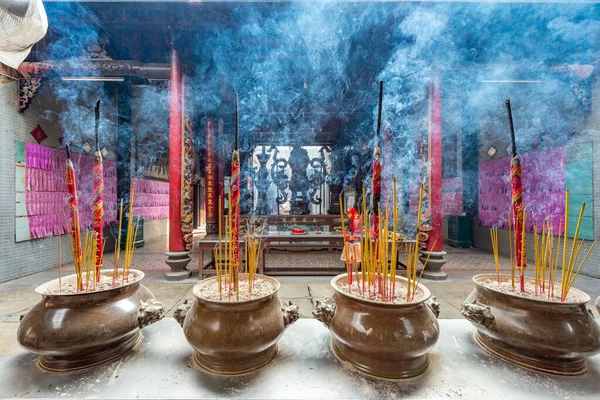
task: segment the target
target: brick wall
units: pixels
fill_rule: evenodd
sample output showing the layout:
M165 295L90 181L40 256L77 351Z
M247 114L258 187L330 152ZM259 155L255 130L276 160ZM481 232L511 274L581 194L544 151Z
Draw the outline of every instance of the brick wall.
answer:
M23 113L17 113L17 86L16 82L0 83L0 210L0 273L0 282L23 276L54 267L58 265L57 237L15 243L15 167L14 163L15 141L36 142L30 134L40 121L40 115L46 110L40 107L40 97L34 98L30 108ZM68 241L64 236L61 242L62 261L66 263L71 261ZM53 132L53 127L51 123L42 123L42 127L50 136Z
M17 82L10 81L6 83L0 83L0 227L0 282L6 281L56 267L58 263L58 237L53 237L15 243L15 167L14 163L15 141L36 142L30 133L39 123L49 137L41 145L55 148L59 146L58 138L63 135L63 128L56 122L58 114L68 109L67 105L58 103L56 94L51 83L44 83L24 114L17 111ZM110 127L101 135L107 143L103 143L109 151L109 159L113 160L116 140L116 109L114 103L103 105L102 117L112 122L106 126ZM61 260L63 264L72 262L68 238L62 236L61 241ZM86 136L84 140L92 140L93 125L89 131L83 132ZM102 83L95 83L100 92L102 88ZM107 241L107 251L112 247Z

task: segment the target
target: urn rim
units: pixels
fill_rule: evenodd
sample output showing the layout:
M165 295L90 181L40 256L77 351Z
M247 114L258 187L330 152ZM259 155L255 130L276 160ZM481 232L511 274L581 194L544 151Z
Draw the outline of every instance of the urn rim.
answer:
M109 293L112 291L119 291L138 283L146 276L143 271L136 269L129 269L130 272L135 272L137 278L117 287L113 287L103 290L75 293L47 293L46 290L53 285L58 285L59 278L48 281L36 287L34 291L44 297L74 297L90 295L96 295L102 293ZM76 279L76 274L72 274L60 278L63 284L70 279ZM101 275L111 277L114 272L106 270L107 271L101 271Z
M347 273L342 273L332 278L330 282L331 287L338 293L342 295L350 298L357 301L372 305L394 308L415 306L425 302L430 299L432 295L430 291L427 287L420 283L418 283L419 289L423 292L423 296L421 299L409 302L401 303L388 303L371 300L356 296L352 294L343 292L342 290L337 287L337 282L348 275ZM400 275L396 275L396 279L408 282L407 278Z
M273 291L263 296L256 298L247 300L235 301L226 301L206 299L199 294L199 288L212 282L218 280L217 275L203 280L195 284L192 290L195 297L199 300L203 302L221 306L224 305L236 305L249 304L262 301L277 294L280 288L280 283L277 279L261 274L255 273L254 277L269 281L273 284ZM239 273L239 279L243 278L248 279L248 273Z
M482 284L479 280L486 279L496 280L498 275L492 273L476 274L472 279L476 286L484 290L487 290L496 294L509 296L513 298L538 304L566 307L571 306L579 306L588 304L591 300L591 297L585 292L572 286L571 291L575 291L583 295L585 299L580 301L562 302L551 301L520 296L509 292L502 292L489 287ZM512 276L505 274L500 274L500 277L510 279ZM529 277L524 277L528 281L533 281L533 279Z

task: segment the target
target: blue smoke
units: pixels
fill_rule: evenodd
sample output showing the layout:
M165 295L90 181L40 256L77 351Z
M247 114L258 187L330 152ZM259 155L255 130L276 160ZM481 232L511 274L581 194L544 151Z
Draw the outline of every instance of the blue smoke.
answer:
M503 99L513 97L515 123L518 131L518 145L522 150L550 148L567 143L589 113L573 89L573 82L586 83L594 77L600 52L600 7L592 4L420 3L242 3L197 5L165 3L134 5L170 18L176 45L182 50L188 82L198 120L206 115L221 115L232 120L232 92L239 92L241 148L251 148L251 134L257 131L276 131L282 143L292 142L301 136L307 141L335 118L341 121L340 149L362 153L373 145L377 107L377 82L381 79L385 81L383 124L390 129L398 161L394 163L395 174L403 170L406 179L415 179L416 134L426 130L428 88L437 73L441 76L444 102L458 98L458 112L443 113L444 132L459 130L466 124L462 117L477 109L477 119L468 123L499 137L508 137ZM102 40L114 42L93 4L48 3L47 8L51 29L57 38L48 48L47 58L73 60L81 55L89 44ZM90 128L91 108L96 98L107 96L105 87L70 83L57 87L58 99L68 105L60 117L69 138ZM147 123L162 127L164 116L164 104L149 96L139 108L148 114ZM127 48L139 48L143 58L165 61L167 52L157 54L151 43L127 43ZM568 65L590 65L590 77ZM108 54L118 59L116 48L125 43L111 43ZM530 80L536 83L487 83L487 81ZM485 152L487 143L480 143L479 154ZM119 5L102 4L103 8L115 8ZM230 123L225 131L231 137Z

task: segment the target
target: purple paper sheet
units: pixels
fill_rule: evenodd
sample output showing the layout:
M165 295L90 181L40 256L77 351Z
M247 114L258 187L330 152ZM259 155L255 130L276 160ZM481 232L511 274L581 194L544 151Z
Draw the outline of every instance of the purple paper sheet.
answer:
M68 218L67 196L65 178L66 153L61 150L53 149L31 143L26 143L26 207L29 223L30 237L38 238L67 233L65 214ZM92 175L93 157L74 154L72 158L75 167L79 202L81 229L89 229L93 221L92 201L93 184ZM104 207L105 211L104 222L105 227L116 220L116 166L114 162L105 160L103 164L104 170Z
M135 192L133 206L135 216L143 216L145 220L168 218L169 214L169 183L145 179L131 178L131 185L135 187Z
M528 214L526 230L533 232L534 218L537 224L538 230L541 230L543 220L548 217L552 220L555 234L558 233L559 224L563 219L564 208L566 151L565 146L553 149L522 154L521 157L523 169L522 181L523 185L523 200ZM506 157L482 162L479 165L479 217L480 225L489 227L496 226L506 229L508 212L511 208L510 163L510 158Z

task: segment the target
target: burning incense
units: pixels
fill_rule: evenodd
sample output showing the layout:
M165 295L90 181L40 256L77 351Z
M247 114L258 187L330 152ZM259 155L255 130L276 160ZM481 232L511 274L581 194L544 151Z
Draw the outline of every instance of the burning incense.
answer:
M253 288L253 284L255 279L255 275L260 261L260 254L262 246L262 235L264 230L264 226L258 229L248 221L247 226L248 226L245 238L246 265L248 280L248 292L251 293Z
M580 270L585 263L595 244L595 242L591 245L589 250L577 269L578 270L574 270L574 267L578 260L580 251L583 245L583 240L577 244L578 237L585 208L585 203L582 203L574 236L567 264L566 262L566 253L568 233L568 207L569 191L566 189L565 196L565 226L563 244L563 262L561 274L561 301L564 302Z
M82 258L81 237L79 211L77 194L76 181L74 167L70 154L69 146L67 144L66 149L67 154L66 167L66 181L67 187L69 212L71 223L71 239L73 260L77 277L77 290L80 291L83 289L82 276L83 271Z
M511 276L512 290L514 293L515 289L515 260L513 256L513 245L512 224L512 220L510 210L508 213L507 225L508 223L509 247L510 260Z
M350 288L352 282L351 281L351 276L352 272L349 269L349 259L350 255L348 253L348 243L346 238L345 221L345 217L344 212L345 208L343 202L341 194L339 197L340 210L341 228L342 229L341 233L343 240L343 258L345 262L345 266L347 275L347 282Z
M498 227L493 227L490 231L491 238L492 244L492 248L494 257L495 265L497 276L498 283L500 283L499 263L498 248Z
M421 278L425 269L428 264L428 261L431 255L432 251L433 250L429 251L429 252L423 265L423 267L419 276L418 280L416 282L415 286L415 290L413 290L413 301L414 299L414 294L416 290L416 289L419 285ZM432 246L431 249L435 248L435 244L437 243L437 237L434 241Z
M423 192L423 188L424 187L420 186L419 195L419 200L417 214L417 227L414 250L411 259L410 272L407 264L408 288L407 298L411 298L411 289L413 289L413 298L414 296L414 290L416 290L416 272L418 260L419 246L420 237L419 235L421 223L422 208Z
M393 221L393 229L392 233L393 237L392 246L392 256L391 273L390 271L391 279L391 297L393 301L395 294L396 270L397 266L397 244L398 246L396 235L397 229L398 213L398 209L396 205L397 193L397 188L396 179L394 176L393 183Z
M534 293L536 297L540 294L547 294L548 300L555 298L554 293L555 282L558 275L560 262L560 277L561 291L560 298L561 302L566 301L569 292L573 285L576 278L595 246L595 242L591 245L582 261L578 264L580 254L585 240L578 240L586 204L582 202L568 258L567 255L569 190L565 190L565 205L564 218L559 222L558 233L555 246L553 238L554 230L551 220L547 219L542 222L541 236L535 218L533 222L534 256L535 255ZM525 243L525 231L527 220L527 212L523 208L521 216L522 220L521 231L521 244L523 248L520 261L519 273L521 282L521 292L525 292L524 285L524 267L527 261L524 249ZM498 281L500 284L498 260L498 243L497 228L493 227L490 232L495 263L498 276ZM514 282L515 266L512 255L512 241L509 239L509 247L511 254L511 276L513 292L515 286ZM508 226L509 238L513 237L511 231L512 225L509 211ZM546 284L546 269L548 271Z
M567 252L568 230L568 221L569 199L569 193L568 188L565 192L565 205L564 220L563 243L562 265L561 274L561 299L564 293L565 283L565 270L567 258Z
M134 216L133 211L133 207L135 192L135 188L133 185L130 190L129 208L127 224L126 240L122 273L122 281L128 279L129 270L132 262L133 255L135 244L135 239L137 236L137 230L139 222L139 217L136 221L135 228L133 225Z
M239 240L240 220L240 165L238 147L238 94L235 92L235 146L232 155L232 172L230 188L229 192L230 196L229 204L231 225L231 254L233 258L232 266L234 271L233 277L236 288L236 295L238 292L238 285L237 281L239 272L240 258Z
M104 185L103 180L103 167L102 154L99 145L99 128L100 106L101 100L98 100L95 109L95 127L96 149L94 155L95 163L93 167L93 181L94 185L93 194L93 212L94 216L93 223L93 228L96 233L98 239L95 254L94 266L96 283L100 278L100 271L103 265L103 219L104 215L103 194Z
M512 200L512 205L514 224L515 258L516 268L520 270L520 288L523 293L524 290L524 274L526 258L525 251L526 253L524 229L525 224L523 220L524 216L522 193L522 170L521 161L517 151L510 99L506 99L505 103L507 110L511 139L511 153L512 153L510 174L511 178Z
M522 293L525 290L524 285L524 274L526 262L526 224L526 220L527 214L522 210L522 223L521 230L522 228L521 237L521 251L520 255L521 255L519 272L520 274L520 287Z
M120 204L119 219L117 241L115 252L114 262L113 279L113 286L115 286L117 281L118 273L118 267L120 254L121 238L122 223L123 209L123 199L121 198Z
M223 255L222 240L222 203L220 199L218 201L218 245L216 250L217 256L215 259L217 277L219 288L220 299L222 300L222 266L221 259Z
M382 112L383 90L383 81L379 81L379 93L378 112L376 134L376 143L374 148L372 166L372 207L371 207L373 215L373 230L376 236L379 230L380 206L381 190L382 186L381 182L382 174L381 151L379 146Z
M58 264L59 284L59 293L60 293L62 289L61 276L62 278L61 269L61 235L59 234L57 238L58 244Z

